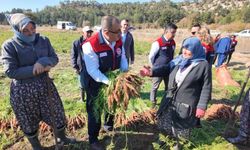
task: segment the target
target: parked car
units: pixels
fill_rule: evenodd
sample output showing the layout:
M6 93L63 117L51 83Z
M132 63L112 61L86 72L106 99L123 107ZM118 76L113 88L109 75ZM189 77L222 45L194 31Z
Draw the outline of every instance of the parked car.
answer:
M71 22L67 21L58 21L57 24L57 29L61 29L72 30L76 30L76 26Z
M101 25L96 25L96 27L95 25L93 29L97 31L100 31L101 29Z
M250 29L246 29L246 30L241 31L237 33L234 33L234 35L242 37L250 37Z

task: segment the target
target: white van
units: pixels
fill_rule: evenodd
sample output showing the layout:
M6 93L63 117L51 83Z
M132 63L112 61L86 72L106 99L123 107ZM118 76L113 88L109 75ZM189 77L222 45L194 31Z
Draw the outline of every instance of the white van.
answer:
M71 22L67 21L57 21L57 29L61 29L72 30L76 30L76 26Z

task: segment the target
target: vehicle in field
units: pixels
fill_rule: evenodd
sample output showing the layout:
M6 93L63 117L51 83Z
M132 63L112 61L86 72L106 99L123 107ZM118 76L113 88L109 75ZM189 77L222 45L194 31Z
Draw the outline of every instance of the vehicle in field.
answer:
M76 27L72 22L68 21L57 21L57 29L61 29L72 30L76 30Z
M245 29L247 30L243 30L237 33L234 33L234 35L242 37L250 37L250 29Z

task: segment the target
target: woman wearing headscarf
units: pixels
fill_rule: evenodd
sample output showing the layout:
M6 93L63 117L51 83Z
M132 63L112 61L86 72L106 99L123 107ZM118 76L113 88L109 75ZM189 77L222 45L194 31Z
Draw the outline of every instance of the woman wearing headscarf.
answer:
M188 139L190 135L191 129L196 126L200 118L204 116L207 106L208 102L211 98L211 90L212 86L211 79L211 70L205 57L205 52L201 44L200 40L196 37L190 37L184 41L183 46L182 44L183 50L182 54L173 60L167 65L156 68L151 69L148 67L144 67L140 72L142 76L148 76L152 77L157 76L169 76L168 90L166 94L162 100L160 107L158 111L158 124L159 128L164 130L168 135L174 135L177 139L180 137ZM181 145L177 145L177 147Z
M39 122L43 121L50 125L55 125L55 132L58 142L64 142L64 144L74 143L76 140L65 137L65 131L66 121L64 110L61 99L53 82L48 76L48 71L58 63L58 58L48 38L40 35L36 31L36 24L29 18L23 14L17 13L18 14L6 15L6 17L15 35L10 39L4 42L2 46L2 58L5 74L12 79L10 89L10 102L17 120L18 120L21 129L31 144L34 150L38 150L42 148L38 139ZM50 108L54 107L54 111L52 114Z

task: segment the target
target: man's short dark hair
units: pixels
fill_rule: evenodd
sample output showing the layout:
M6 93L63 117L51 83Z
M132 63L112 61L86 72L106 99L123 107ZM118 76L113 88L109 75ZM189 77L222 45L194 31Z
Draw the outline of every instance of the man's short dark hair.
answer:
M198 23L195 24L191 27L197 27L201 28L201 25Z
M165 26L165 30L172 29L177 30L178 27L173 23L167 23Z
M124 21L129 23L129 20L127 19L122 19L121 22Z

